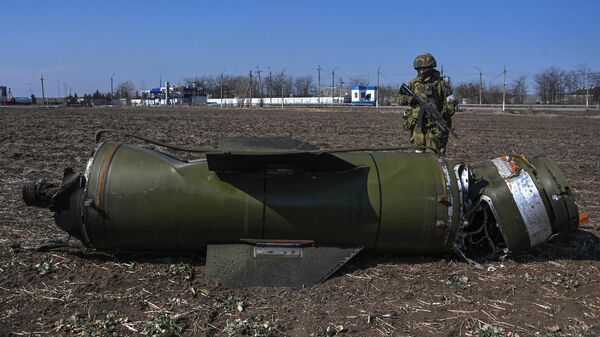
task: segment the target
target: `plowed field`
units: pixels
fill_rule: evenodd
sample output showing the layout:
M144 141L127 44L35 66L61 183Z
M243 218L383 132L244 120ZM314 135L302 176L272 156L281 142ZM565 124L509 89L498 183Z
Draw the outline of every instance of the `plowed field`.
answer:
M161 108L105 108L81 109L1 108L0 121L0 336L110 335L261 336L600 336L600 149L599 144L600 117L596 114L527 113L514 114L478 111L458 112L453 121L460 139L450 139L448 155L474 163L535 145L555 159L576 192L579 209L589 213L590 218L568 242L552 240L527 252L501 261L488 261L482 269L475 269L455 256L416 257L361 254L323 283L303 289L273 288L228 289L204 279L204 256L118 256L85 250L72 238L71 246L43 251L30 249L48 240L67 240L69 236L55 226L51 211L25 206L21 199L21 186L44 178L58 183L66 166L81 172L94 147L94 132L102 128L120 129L168 142L193 147L215 147L220 136L245 135L271 135L295 137L323 148L384 147L407 145L408 134L402 130L399 109L277 109ZM132 142L115 136L110 139Z

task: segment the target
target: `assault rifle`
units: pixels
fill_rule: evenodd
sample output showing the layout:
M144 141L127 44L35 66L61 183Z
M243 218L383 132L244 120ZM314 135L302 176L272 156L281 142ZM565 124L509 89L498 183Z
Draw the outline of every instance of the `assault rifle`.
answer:
M403 83L400 89L400 93L404 95L412 96L416 101L420 108L420 112L417 120L417 124L422 128L423 124L423 118L425 113L426 118L434 124L444 132L448 132L458 139L458 136L452 128L448 126L448 125L442 114L436 109L437 108L418 94L414 93L407 85Z

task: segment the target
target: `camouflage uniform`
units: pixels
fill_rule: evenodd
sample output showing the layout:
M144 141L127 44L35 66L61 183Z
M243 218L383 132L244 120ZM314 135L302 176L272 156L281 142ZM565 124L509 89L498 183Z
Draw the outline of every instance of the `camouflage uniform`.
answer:
M454 113L456 105L450 85L442 79L439 72L433 68L437 65L435 60L431 54L421 54L415 59L414 66L416 70L423 68L427 68L427 72L421 73L408 84L409 88L415 93L420 95L434 105L442 114L448 125L451 127L451 117ZM411 136L410 140L412 144L418 147L426 147L436 149L440 154L444 154L448 138L448 132L444 132L424 117L422 129L417 125L420 109L411 96L403 95L399 93L397 99L399 105L409 105L412 107L407 109L403 117L405 120L403 124L404 129L411 131Z

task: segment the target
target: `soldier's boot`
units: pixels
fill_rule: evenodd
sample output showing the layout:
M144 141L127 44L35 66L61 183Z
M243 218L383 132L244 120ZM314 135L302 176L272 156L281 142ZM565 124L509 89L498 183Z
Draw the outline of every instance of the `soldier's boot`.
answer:
M448 141L448 134L443 134L440 138L440 140L438 144L438 153L441 155L445 155L446 153L446 148Z

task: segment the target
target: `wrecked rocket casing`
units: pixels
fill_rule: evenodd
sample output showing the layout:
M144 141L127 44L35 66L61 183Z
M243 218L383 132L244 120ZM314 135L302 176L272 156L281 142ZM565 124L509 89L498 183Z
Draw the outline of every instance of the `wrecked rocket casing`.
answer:
M165 153L124 144L108 142L99 145L81 176L67 169L60 187L45 182L24 186L23 195L26 204L49 208L54 211L56 224L88 246L107 251L183 252L206 251L206 276L228 286L305 286L323 280L363 249L374 251L425 254L456 252L462 255L482 256L521 251L545 241L555 234L565 238L578 227L578 212L573 194L564 176L554 162L539 152L501 157L479 163L471 169L464 163L428 153L417 153L398 150L343 150L319 151L304 143L288 139L242 138L229 140L220 152L206 153L206 159L187 161Z
M311 240L318 244L339 245L358 245L374 251L413 253L442 253L469 246L483 237L492 252L505 248L517 252L543 242L556 233L565 236L577 228L578 215L573 196L562 173L551 160L540 154L527 157L502 157L476 164L471 173L464 163L430 154L399 152L252 152L207 154L207 159L186 161L164 153L119 143L103 143L96 151L77 187L63 185L53 198L57 224L89 246L104 250L145 251L201 251L210 243L228 243L243 240Z
M58 224L89 246L104 250L149 251L201 251L210 243L238 242L242 239L307 239L319 244L340 245L358 245L376 251L419 253L437 253L450 252L458 229L461 225L462 203L453 167L465 164L445 160L434 155L396 152L357 152L335 153L335 159L350 165L332 171L292 172L278 165L270 171L247 173L233 170L211 171L211 158L189 162L158 152L123 144L105 143L98 148L85 173L85 185L70 209L56 210Z
M563 174L554 162L540 153L534 153L528 156L503 156L478 164L473 170L476 179L483 181L487 184L481 191L481 202L486 205L502 235L506 247L514 253L534 246L547 240L554 234L558 233L561 237L565 238L578 228L579 216L574 196Z

